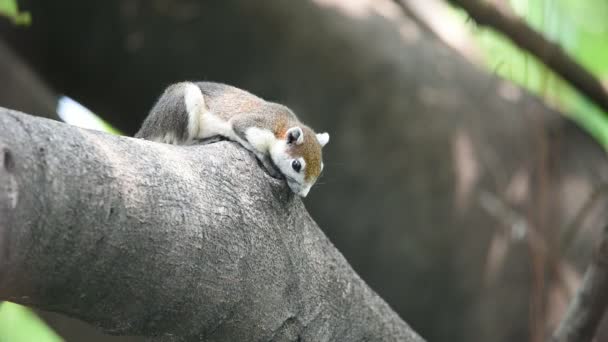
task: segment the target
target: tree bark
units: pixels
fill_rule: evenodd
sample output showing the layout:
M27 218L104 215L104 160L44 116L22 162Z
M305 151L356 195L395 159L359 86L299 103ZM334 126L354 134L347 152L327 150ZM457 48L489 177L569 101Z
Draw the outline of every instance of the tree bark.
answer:
M362 341L366 340L423 341L354 272L309 216L302 203L282 182L271 178L263 172L252 155L234 143L224 142L201 146L172 146L85 130L7 110L0 110L0 139L2 155L0 173L0 299L63 313L89 322L109 333L152 336L172 340L243 341L247 340Z

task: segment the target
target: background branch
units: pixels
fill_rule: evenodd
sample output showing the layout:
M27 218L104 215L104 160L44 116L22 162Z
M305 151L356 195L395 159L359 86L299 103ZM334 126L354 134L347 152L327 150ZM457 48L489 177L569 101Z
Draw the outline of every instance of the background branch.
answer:
M453 3L463 8L479 25L488 26L502 33L521 48L531 53L566 81L600 107L604 112L608 112L608 93L602 83L583 67L567 55L559 45L548 40L544 36L528 26L525 22L518 18L500 11L490 3L476 0L452 0Z
M605 312L608 305L608 227L604 229L601 241L594 253L593 259L590 265L587 269L581 285L571 302L565 316L560 323L552 339L553 342L583 342L592 341L598 326Z
M79 129L60 123L5 110L0 110L0 140L3 158L0 170L0 299L61 313L87 321L110 333L152 336L173 340L205 340L228 341L255 340L377 340L422 341L358 276L309 217L302 203L282 183L266 175L248 152L232 143L223 142L202 146L171 146Z
M36 115L59 120L56 110L58 97L22 59L0 38L0 75L2 75L2 82L0 82L0 103L4 106L21 111L35 113Z

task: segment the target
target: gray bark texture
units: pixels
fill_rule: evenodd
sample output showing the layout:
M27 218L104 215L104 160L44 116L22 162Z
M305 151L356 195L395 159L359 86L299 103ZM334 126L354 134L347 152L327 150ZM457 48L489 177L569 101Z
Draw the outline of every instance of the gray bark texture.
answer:
M76 317L100 327L108 333L153 336L171 340L198 341L370 341L423 341L355 273L308 214L299 198L295 197L283 183L266 175L251 154L234 143L226 142L195 146L172 146L89 131L7 110L0 110L0 256L0 299L19 303Z

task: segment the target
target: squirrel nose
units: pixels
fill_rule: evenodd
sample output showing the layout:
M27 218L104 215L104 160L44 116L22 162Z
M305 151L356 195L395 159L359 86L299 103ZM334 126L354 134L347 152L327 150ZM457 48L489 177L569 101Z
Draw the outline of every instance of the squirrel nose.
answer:
M300 196L304 198L305 197L307 196L308 192L309 192L311 187L309 186L305 186L299 193Z

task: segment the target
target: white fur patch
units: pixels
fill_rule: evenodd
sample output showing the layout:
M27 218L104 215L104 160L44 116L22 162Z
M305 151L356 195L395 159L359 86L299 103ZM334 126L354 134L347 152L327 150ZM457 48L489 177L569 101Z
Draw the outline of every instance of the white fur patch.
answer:
M163 139L163 142L167 144L177 144L177 140L175 134L171 133L173 132L170 132L166 133Z
M164 136L160 136L149 139L151 141L160 143L171 144L177 144L176 135L171 132L166 132Z
M307 185L303 187L298 194L298 195L302 197L306 197L309 192L311 188L311 185Z
M322 147L326 145L329 141L330 136L329 135L328 133L317 133L316 136L319 143Z
M186 83L184 91L184 100L188 116L188 132L189 140L200 136L201 120L207 111L204 97L199 87L193 83Z
M233 131L232 126L228 121L224 120L211 112L207 111L204 115L201 116L199 133L197 138L201 139L208 138L213 136L220 135L224 137L232 140L236 140L235 135Z
M282 173L286 176L288 185L292 191L300 196L305 197L308 193L311 187L314 182L306 182L305 177L306 161L301 157L296 158L301 164L301 168L300 172L297 172L293 169L292 164L294 158L288 154L287 151L288 146L285 140L277 140L270 150L270 154L273 161Z
M268 154L271 148L275 145L277 140L274 134L270 130L266 129L261 129L257 127L250 127L245 132L246 139L252 147L256 150L265 154Z

